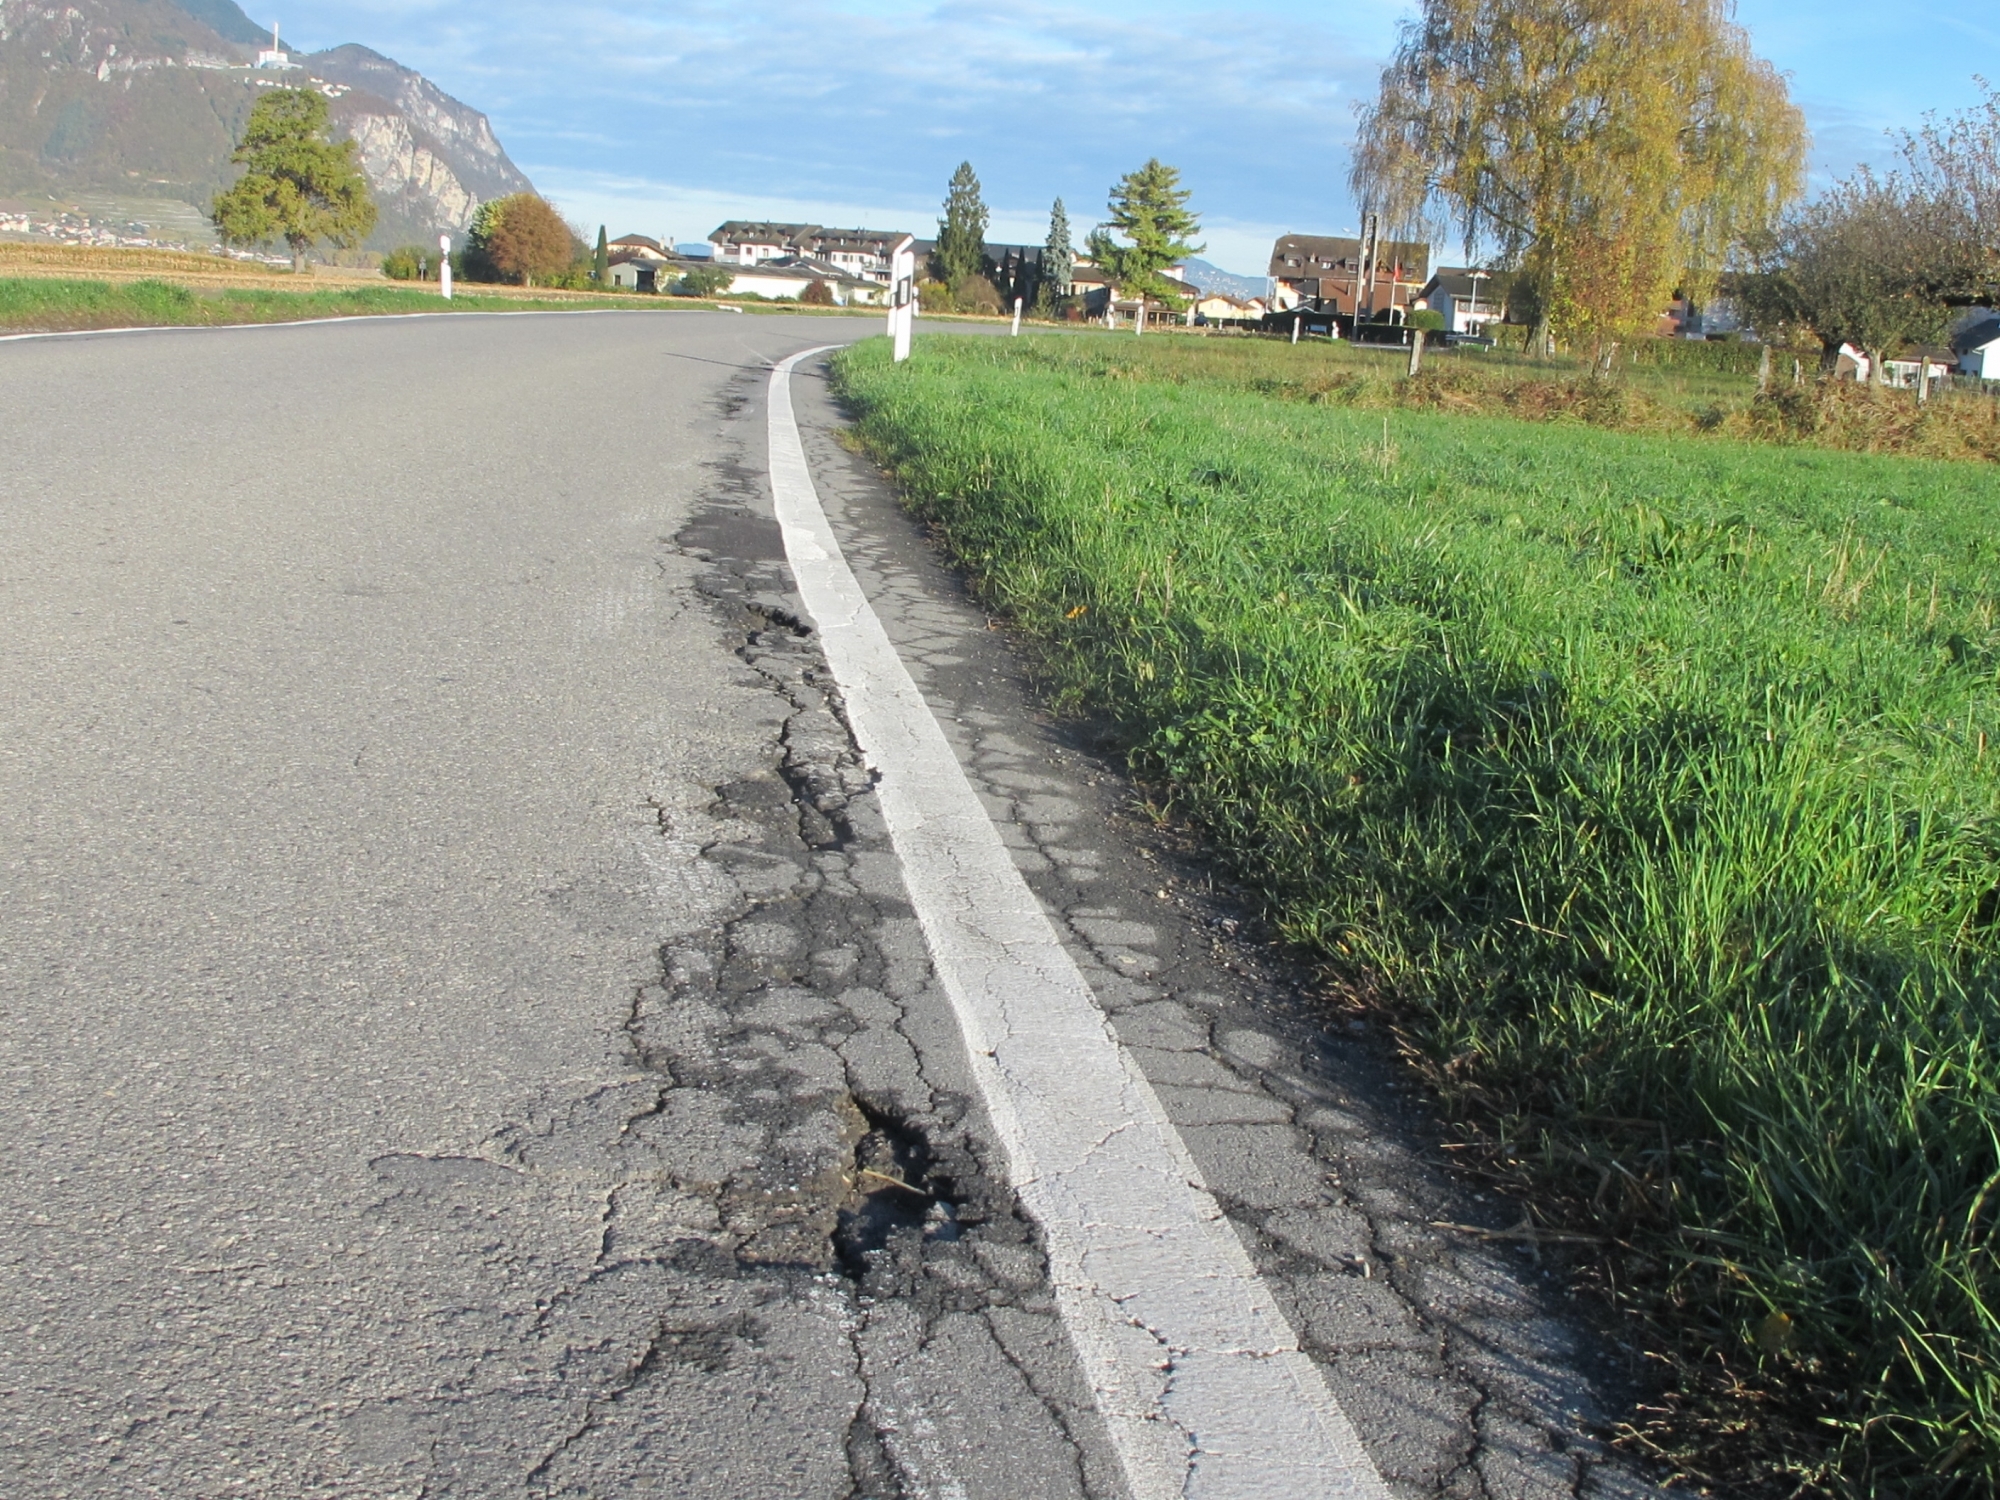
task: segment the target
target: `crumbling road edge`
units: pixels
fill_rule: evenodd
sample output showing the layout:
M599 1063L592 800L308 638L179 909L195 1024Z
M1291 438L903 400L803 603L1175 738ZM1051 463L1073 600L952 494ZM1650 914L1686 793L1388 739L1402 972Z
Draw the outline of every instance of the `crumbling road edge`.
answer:
M1386 1487L1211 1194L1151 1087L1114 1038L1099 1005L1026 884L846 562L819 502L793 413L789 378L818 348L797 353L773 368L768 407L771 487L788 560L844 698L852 731L880 780L878 796L941 983L950 997L1015 1187L1044 1233L1059 1308L1136 1500L1186 1496L1324 1496L1331 1500L1388 1500Z

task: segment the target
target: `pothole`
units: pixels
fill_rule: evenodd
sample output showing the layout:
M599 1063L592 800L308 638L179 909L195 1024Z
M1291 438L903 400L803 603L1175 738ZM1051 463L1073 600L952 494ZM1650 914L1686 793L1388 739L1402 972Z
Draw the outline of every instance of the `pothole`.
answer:
M943 1169L922 1132L898 1117L856 1100L868 1127L857 1143L850 1177L851 1195L838 1214L833 1243L842 1271L865 1287L884 1280L904 1257L920 1257L923 1245L956 1243L978 1215L968 1214L951 1177Z

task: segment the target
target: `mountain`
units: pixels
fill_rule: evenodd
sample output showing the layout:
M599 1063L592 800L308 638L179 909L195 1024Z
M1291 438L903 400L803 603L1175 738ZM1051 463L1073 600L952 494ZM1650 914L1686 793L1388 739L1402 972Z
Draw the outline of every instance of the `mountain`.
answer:
M1186 280L1206 292L1215 292L1245 300L1267 297L1269 288L1267 279L1247 277L1228 272L1202 259L1190 259L1184 263Z
M179 199L203 208L235 175L228 159L258 92L275 85L314 87L328 97L336 135L355 139L381 213L371 248L430 241L441 231L462 232L483 200L533 188L508 157L484 115L447 95L419 75L362 46L345 46L293 59L296 66L283 72L252 65L270 37L230 0L0 0L0 196L114 193L136 198Z

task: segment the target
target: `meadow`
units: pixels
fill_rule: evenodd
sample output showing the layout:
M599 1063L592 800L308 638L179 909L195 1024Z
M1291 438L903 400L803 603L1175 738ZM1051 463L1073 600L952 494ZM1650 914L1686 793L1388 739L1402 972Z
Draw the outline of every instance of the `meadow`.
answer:
M574 310L580 303L576 296L544 299L482 291L463 292L448 304L433 290L381 285L347 285L299 291L225 285L192 287L160 278L123 281L29 276L0 278L0 331L21 332L145 326L216 326L349 316L478 311ZM617 298L592 295L588 306L658 308L666 304L659 298Z
M899 367L878 339L840 355L836 375L862 438L962 562L982 596L1034 643L1051 701L1111 735L1169 815L1199 831L1328 973L1330 1002L1372 1005L1396 1022L1416 1065L1490 1156L1535 1174L1529 1206L1553 1230L1601 1241L1619 1299L1669 1378L1625 1440L1746 1493L1971 1496L2000 1490L2000 1057L2000 468L1428 409L1410 389L1365 402L1311 396L1344 369L1282 345L1246 341L932 338Z

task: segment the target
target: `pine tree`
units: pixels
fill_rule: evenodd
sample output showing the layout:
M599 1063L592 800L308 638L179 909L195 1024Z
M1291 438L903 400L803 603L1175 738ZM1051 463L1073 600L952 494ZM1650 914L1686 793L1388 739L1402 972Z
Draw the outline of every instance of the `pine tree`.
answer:
M986 258L984 236L990 218L982 199L980 183L968 161L961 164L951 179L934 253L938 278L954 288L967 277L984 275Z
M1052 314L1059 299L1069 295L1074 269L1074 248L1065 206L1060 197L1053 204L1048 234L1043 250L1035 305L1038 312L1045 316Z
M1161 275L1162 270L1201 252L1202 246L1189 241L1199 227L1199 217L1188 210L1191 192L1180 187L1179 172L1154 158L1119 181L1111 190L1109 223L1094 230L1089 238L1089 254L1108 272L1121 293L1138 296L1178 307L1190 288ZM1124 236L1124 244L1111 237L1114 230Z
M606 226L601 225L595 251L593 266L593 279L598 288L602 289L608 284L609 274L609 258Z

